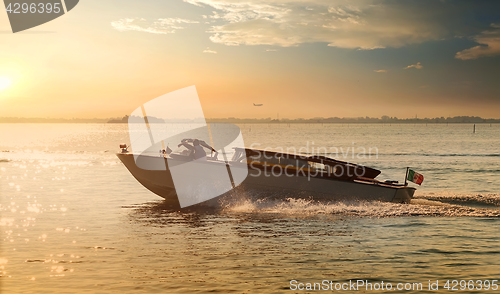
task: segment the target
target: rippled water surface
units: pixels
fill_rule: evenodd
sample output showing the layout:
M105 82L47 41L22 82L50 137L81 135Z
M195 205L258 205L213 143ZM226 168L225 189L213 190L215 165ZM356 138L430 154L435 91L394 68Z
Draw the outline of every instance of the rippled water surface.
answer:
M406 167L410 166L425 176L424 186L418 188L415 199L408 205L372 202L317 202L293 199L269 200L250 192L247 198L236 199L217 211L200 209L176 211L137 183L115 156L119 143L128 142L127 125L111 124L0 124L0 287L2 293L112 293L123 292L146 293L242 293L291 292L290 280L307 283L324 281L343 282L360 279L375 282L409 283L453 279L500 280L500 182L500 125L476 125L476 134L472 134L472 125L362 125L320 124L240 125L247 146L302 149L303 153L322 153L345 160L368 165L382 170L381 178L403 181ZM400 291L406 293L423 291Z

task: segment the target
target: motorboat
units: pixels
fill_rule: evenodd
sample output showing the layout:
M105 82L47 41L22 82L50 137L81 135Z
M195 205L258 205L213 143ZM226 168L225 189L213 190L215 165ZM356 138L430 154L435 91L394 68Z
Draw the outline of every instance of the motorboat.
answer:
M225 200L250 194L268 198L302 198L320 201L337 201L352 200L379 201L399 203L410 203L416 189L405 184L401 184L396 181L382 181L375 179L382 171L373 168L338 160L323 155L305 155L233 146L231 159L225 155L220 158L216 150L203 141L202 146L209 150L210 154L199 159L193 157L193 148L187 148L195 139L183 139L177 150L163 149L157 154L138 155L128 150L127 145L121 145L122 150L117 156L137 181L150 191L165 199L169 203L183 208L192 204L214 206L220 205ZM197 199L183 203L183 196L191 193ZM201 195L207 192L207 185L212 196L203 198ZM228 174L222 177L220 172Z

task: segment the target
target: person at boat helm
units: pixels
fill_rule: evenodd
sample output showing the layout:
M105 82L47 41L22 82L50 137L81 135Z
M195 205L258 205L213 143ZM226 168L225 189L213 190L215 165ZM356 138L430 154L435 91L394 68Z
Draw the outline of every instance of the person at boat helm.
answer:
M201 141L201 142L197 139L194 139L193 142L193 146L192 146L185 142L184 143L184 139L177 147L184 146L190 150L193 151L191 154L194 158L192 159L197 160L199 159L206 160L206 153L203 147L200 143L204 143L203 145L207 145L208 146L205 142ZM212 151L218 153L211 147L209 148L213 150Z

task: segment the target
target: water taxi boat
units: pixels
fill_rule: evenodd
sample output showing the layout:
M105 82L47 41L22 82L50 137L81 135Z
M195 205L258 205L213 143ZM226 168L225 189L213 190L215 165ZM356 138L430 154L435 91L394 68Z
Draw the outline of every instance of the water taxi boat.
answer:
M121 145L122 151L116 155L135 178L145 187L171 204L185 207L193 204L215 206L228 199L251 193L260 197L285 198L301 198L324 201L358 200L409 203L417 189L394 181L380 181L375 178L382 172L376 169L338 160L324 156L310 156L247 148L234 147L232 159L225 158L219 159L216 152L200 160L193 160L192 151L184 148L171 152L163 150L159 155L139 155L129 152L126 145ZM227 172L227 176L221 176L220 171ZM203 193L211 194L204 198ZM188 201L184 195L189 195ZM188 139L182 141L193 142Z

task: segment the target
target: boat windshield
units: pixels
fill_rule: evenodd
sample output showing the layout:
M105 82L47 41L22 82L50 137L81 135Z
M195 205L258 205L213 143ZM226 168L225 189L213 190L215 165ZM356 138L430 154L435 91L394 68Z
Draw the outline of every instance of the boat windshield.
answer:
M172 151L169 155L170 158L181 160L194 160L194 150L187 147L184 144L180 144L180 146ZM212 149L210 150L214 152L206 152L204 156L198 159L204 159L214 161L218 161L218 153L210 146L203 141L200 140L200 145L206 149ZM183 140L183 142L181 143L185 143L191 146L193 144L191 139L187 139L189 140Z
M184 156L190 156L193 151L189 149L182 145L181 146L173 150L172 154Z

